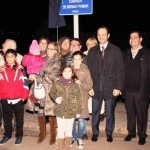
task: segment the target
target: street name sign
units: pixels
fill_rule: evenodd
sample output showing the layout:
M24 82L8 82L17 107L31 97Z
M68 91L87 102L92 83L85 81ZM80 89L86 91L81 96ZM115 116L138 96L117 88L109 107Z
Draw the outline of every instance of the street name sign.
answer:
M61 4L60 9L59 15L81 15L92 14L93 12L93 0L62 0Z

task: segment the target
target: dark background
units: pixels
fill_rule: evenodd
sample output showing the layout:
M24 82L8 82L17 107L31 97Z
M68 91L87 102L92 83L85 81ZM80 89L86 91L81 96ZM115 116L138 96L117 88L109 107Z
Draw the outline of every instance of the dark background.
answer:
M128 0L124 1L108 0L93 0L93 15L79 15L79 36L82 41L83 45L83 52L85 49L85 41L91 36L96 36L96 31L100 25L105 25L109 27L111 35L110 37L110 41L116 44L123 50L129 47L129 43L128 45L129 34L131 30L140 30L143 34L144 39L143 42L149 49L150 45L150 16L149 1L143 0L134 0L130 1ZM6 38L13 38L17 41L18 45L18 51L23 54L27 52L32 39L36 38L37 39L42 36L48 36L52 40L56 41L57 37L57 29L48 29L48 20L49 0L28 0L24 1L20 0L12 0L14 1L6 0L1 0L0 3L1 8L0 9L0 44L2 44ZM64 35L68 36L73 37L73 16L65 16L66 23L66 27L59 27L59 38Z

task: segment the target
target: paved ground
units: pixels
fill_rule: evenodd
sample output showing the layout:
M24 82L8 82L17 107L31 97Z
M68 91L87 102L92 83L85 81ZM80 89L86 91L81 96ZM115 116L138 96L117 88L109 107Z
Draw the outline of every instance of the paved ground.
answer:
M90 140L84 140L84 146L83 150L149 150L150 148L150 139L149 141L148 139L146 144L142 146L137 144L138 142L138 138L136 138L132 141L131 142L127 142L123 141L124 136L115 134L114 136L114 140L112 143L108 143L106 140L105 136L102 135L97 142L93 142ZM48 143L49 137L46 138L41 144L37 144L37 137L28 136L24 136L23 141L21 145L17 146L14 144L15 140L14 136L9 142L4 145L0 145L0 150L56 150L56 145L49 145ZM72 150L78 150L76 143L72 146ZM0 137L1 139L1 134Z
M126 123L127 123L127 119L125 107L123 102L118 102L116 106L115 117L115 128L114 133L121 134L127 134ZM25 122L24 127L25 131L31 130L32 131L38 131L38 127L37 116L36 114L32 114L25 112ZM88 134L92 135L91 124L91 117L89 121L87 121L87 128ZM105 119L100 125L100 131L103 133L105 130ZM150 107L149 109L149 117L147 130L147 134L150 135ZM49 125L47 122L47 130L49 130ZM33 132L29 133L27 134L33 134L31 133Z
M124 104L123 102L118 102L116 106L116 114L115 112L116 119L116 123L113 138L114 136L114 142L109 144L106 140L105 133L105 119L100 125L100 134L98 142L94 143L90 140L90 139L92 135L91 128L91 118L87 123L87 130L89 138L89 140L84 140L85 145L84 149L87 150L128 150L126 149L131 150L135 149L140 150L149 150L150 148L150 107L149 110L149 117L147 132L148 136L147 139L147 143L143 146L138 145L138 137L137 137L131 142L124 142L123 140L127 133L126 126L126 113L125 109ZM49 136L49 123L47 123L47 137L42 144L38 144L36 143L38 134L39 134L38 127L37 119L37 115L26 112L25 113L24 133L23 143L19 146L15 146L14 143L15 141L14 134L12 139L9 143L2 146L0 146L0 150L45 150L50 148L51 150L55 150L56 148L55 144L51 146L48 144ZM2 128L0 132L0 139L1 139L3 132L3 125ZM77 148L76 143L72 148L72 150L76 150Z

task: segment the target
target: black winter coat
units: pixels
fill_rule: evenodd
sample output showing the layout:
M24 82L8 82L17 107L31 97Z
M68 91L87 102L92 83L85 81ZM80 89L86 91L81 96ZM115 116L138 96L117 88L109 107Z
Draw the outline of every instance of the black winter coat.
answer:
M92 48L91 49L88 54L87 61L88 66L91 73L92 78L93 82L93 87L95 95L93 96L96 100L97 99L100 97L100 87L101 81L103 86L102 92L104 100L105 99L109 99L113 98L113 91L114 89L121 90L123 89L124 75L124 68L123 55L119 47L109 42L108 43L108 44L106 48L105 47L105 51L103 65L102 67L101 58L101 54L100 46L98 45ZM102 73L102 77L101 79L101 75Z
M140 57L141 63L141 78L140 91L139 93L142 101L146 101L149 102L150 88L150 51L145 47L141 48L143 49L139 49L143 51L143 54L141 58ZM124 52L124 56L125 70L125 78L123 92L123 97L126 98L126 92L128 92L127 89L127 85L126 83L128 75L128 66L130 65L131 61L131 49L128 49L128 50Z

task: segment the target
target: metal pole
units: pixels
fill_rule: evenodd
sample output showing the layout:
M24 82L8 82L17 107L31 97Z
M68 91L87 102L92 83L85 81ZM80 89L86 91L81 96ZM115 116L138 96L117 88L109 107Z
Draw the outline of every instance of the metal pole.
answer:
M79 38L79 15L73 15L74 27L74 38Z

